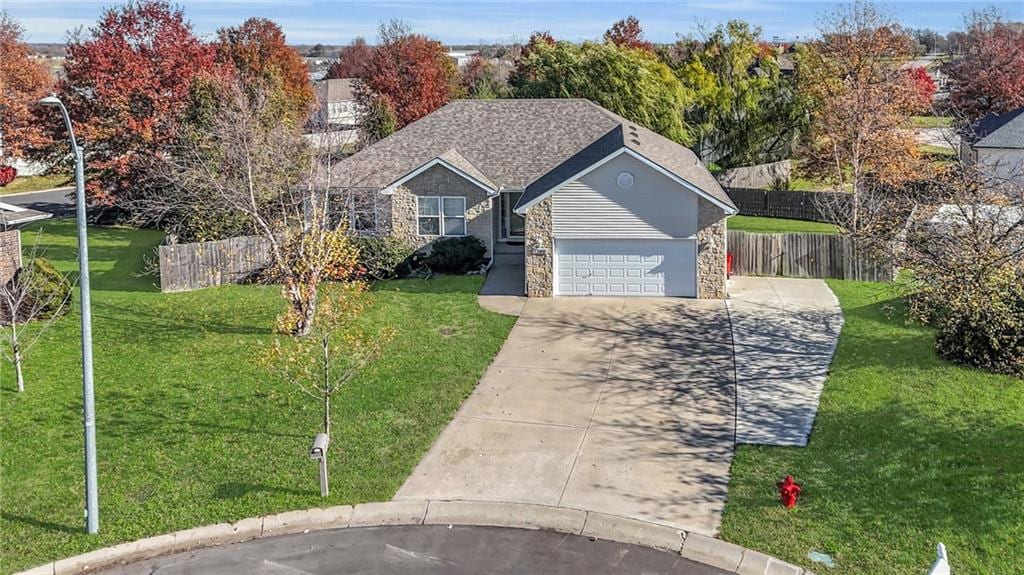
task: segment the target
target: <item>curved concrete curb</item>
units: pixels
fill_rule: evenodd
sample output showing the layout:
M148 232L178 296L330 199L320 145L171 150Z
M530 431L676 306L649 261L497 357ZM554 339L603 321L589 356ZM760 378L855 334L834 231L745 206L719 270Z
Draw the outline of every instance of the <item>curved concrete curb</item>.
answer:
M117 545L49 563L14 575L66 575L83 573L172 553L281 535L328 529L399 525L473 525L546 530L636 545L677 553L686 558L741 575L814 575L801 568L751 550L713 538L654 523L590 511L530 504L475 501L403 500L294 511L194 528Z

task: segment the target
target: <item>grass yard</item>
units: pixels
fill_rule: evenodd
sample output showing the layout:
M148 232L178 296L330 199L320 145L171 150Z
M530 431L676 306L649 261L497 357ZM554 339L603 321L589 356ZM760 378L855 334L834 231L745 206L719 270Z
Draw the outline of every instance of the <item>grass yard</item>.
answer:
M6 186L0 188L0 196L20 193L38 191L73 185L73 180L67 175L57 174L55 175L28 176L18 177Z
M912 116L910 119L910 127L915 128L945 128L953 126L954 118L946 116Z
M757 233L788 233L792 232L807 233L818 233L831 234L838 233L838 229L833 224L800 220L777 218L737 215L728 219L727 229Z
M734 461L722 533L725 539L798 563L820 574L923 574L934 559L934 545L941 541L947 545L954 574L1023 573L1024 565L1024 380L989 374L941 361L934 353L931 330L905 322L904 307L886 285L829 280L847 318L808 448L740 447ZM787 511L778 504L774 484L789 472L805 487L799 507ZM830 569L806 559L811 550L833 555L837 567Z
M331 496L320 499L316 468L306 453L319 425L319 406L287 384L271 380L252 360L272 339L271 327L282 306L276 286L228 286L181 294L159 294L152 276L138 276L161 237L158 233L121 228L92 228L91 238L101 533L95 537L84 535L80 363L77 312L61 319L26 359L26 393L15 392L11 365L0 365L0 424L3 497L0 508L0 572L9 572L110 544L199 525L292 509L390 499L467 395L505 339L515 319L479 309L475 299L482 280L479 276L395 281L380 283L365 319L371 326L390 325L397 331L384 356L336 397L330 461ZM43 242L61 270L75 270L74 226L70 220L44 223Z
M955 159L957 155L957 152L951 148L944 146L939 146L926 144L918 146L919 151L926 156L929 156L936 160L946 160Z

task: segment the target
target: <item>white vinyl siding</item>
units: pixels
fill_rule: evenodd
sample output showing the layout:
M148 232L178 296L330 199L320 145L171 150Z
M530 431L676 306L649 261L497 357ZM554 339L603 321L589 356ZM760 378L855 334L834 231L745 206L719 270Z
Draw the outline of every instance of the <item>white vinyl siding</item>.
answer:
M643 239L621 240L599 240L555 239L555 296L670 296L697 297L696 269L696 239L657 240Z
M578 180L570 183L552 195L552 221L554 238L611 238L664 239L693 237L697 233L698 196L634 158L624 155L614 159ZM633 176L633 185L627 189L620 188L616 182L618 175L626 171Z

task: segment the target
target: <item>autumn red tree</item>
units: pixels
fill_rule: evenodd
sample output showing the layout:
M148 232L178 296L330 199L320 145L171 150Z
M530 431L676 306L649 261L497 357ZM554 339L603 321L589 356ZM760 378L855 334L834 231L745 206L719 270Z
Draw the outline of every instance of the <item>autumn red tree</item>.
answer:
M219 64L229 66L244 84L264 83L280 91L284 102L284 115L291 123L302 123L310 112L315 96L306 65L296 50L287 45L284 33L278 24L265 18L250 18L238 27L223 28L219 30L216 48L216 57Z
M936 84L925 68L921 67L912 67L907 72L908 79L911 83L920 103L920 110L925 110L930 106L937 88Z
M1024 106L1024 28L1004 23L996 12L974 12L968 17L967 32L963 39L964 56L948 65L946 71L950 78L952 103L967 119L975 119L990 113L1000 113L1010 111Z
M181 112L187 106L191 82L200 72L213 68L214 51L194 35L181 10L161 1L141 0L105 10L98 23L86 33L75 32L68 41L64 80L59 85L59 94L68 107L80 140L85 143L87 190L94 205L116 205L138 191L143 163L174 140ZM62 132L47 152L50 161L58 161L66 157L66 140ZM49 125L60 126L60 121L52 120Z
M411 33L405 25L399 22L393 22L381 26L379 44L375 47L365 80L357 85L356 93L358 101L367 109L375 100L389 107L393 111L398 129L432 112L449 101L453 88L457 88L457 70L440 43L421 35Z
M373 50L362 37L356 37L352 43L340 49L338 59L328 68L327 78L335 79L346 78L366 78L370 62L373 56Z
M21 157L28 148L42 145L46 140L43 124L35 117L34 110L35 103L44 96L54 81L45 66L29 57L30 51L22 39L23 30L20 25L0 11L0 118L0 165L4 165L7 158Z
M644 50L644 51L653 52L653 45L649 42L643 39L643 31L638 19L633 16L628 16L626 19L617 21L610 29L605 32L604 36L605 42L610 42L620 47Z

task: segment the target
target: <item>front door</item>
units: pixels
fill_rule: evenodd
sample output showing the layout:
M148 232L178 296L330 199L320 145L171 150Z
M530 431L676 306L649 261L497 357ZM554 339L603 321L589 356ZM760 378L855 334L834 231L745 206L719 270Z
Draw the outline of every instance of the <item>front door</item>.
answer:
M522 240L525 236L525 220L524 216L514 213L513 209L523 192L506 192L501 194L500 208L501 234L501 240Z

